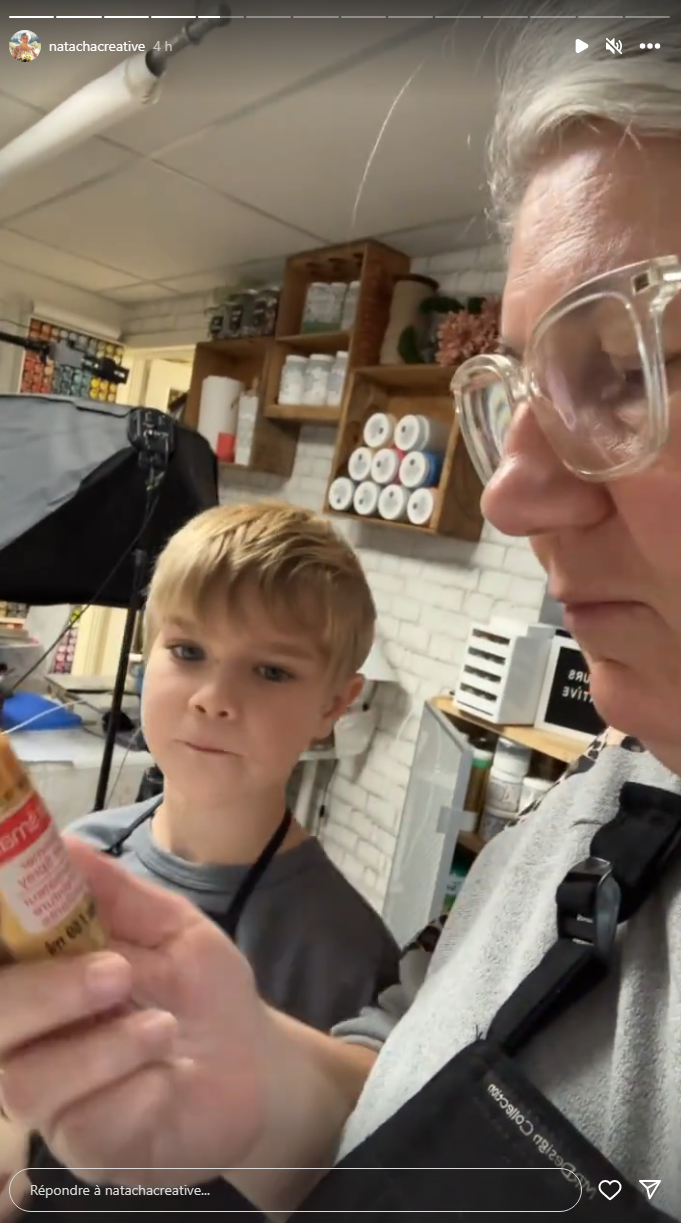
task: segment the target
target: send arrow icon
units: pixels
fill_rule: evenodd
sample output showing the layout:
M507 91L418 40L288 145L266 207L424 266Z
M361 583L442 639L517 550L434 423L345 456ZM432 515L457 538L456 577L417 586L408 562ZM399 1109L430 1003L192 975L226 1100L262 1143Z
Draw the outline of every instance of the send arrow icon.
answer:
M645 1191L650 1202L661 1183L661 1180L645 1180L641 1179L639 1182Z

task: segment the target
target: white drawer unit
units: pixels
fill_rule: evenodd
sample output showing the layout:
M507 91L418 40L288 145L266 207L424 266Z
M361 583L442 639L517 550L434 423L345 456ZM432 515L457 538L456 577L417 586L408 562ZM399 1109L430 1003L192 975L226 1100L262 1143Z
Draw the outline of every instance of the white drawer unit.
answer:
M556 630L550 625L527 625L494 617L488 624L473 624L469 632L464 659L455 694L456 703L464 709L497 724L533 725L535 718L550 646Z
M442 713L428 702L424 706L399 828L397 843L383 910L383 918L399 944L404 947L421 929L443 912L445 895L458 835L464 820L463 808L469 780L473 751L465 735Z

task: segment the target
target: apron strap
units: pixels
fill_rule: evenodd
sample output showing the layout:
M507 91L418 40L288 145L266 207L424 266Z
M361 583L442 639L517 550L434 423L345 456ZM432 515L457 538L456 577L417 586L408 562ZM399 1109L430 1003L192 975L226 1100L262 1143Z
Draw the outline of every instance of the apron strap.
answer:
M292 822L292 812L287 809L278 827L254 864L249 868L231 901L220 923L224 932L234 939L243 912L250 898L284 841Z
M232 899L222 914L211 914L213 919L230 938L234 939L244 910L254 891L283 843L292 823L292 813L287 808L278 826L256 861L247 870ZM133 821L122 833L115 842L104 851L108 856L120 857L125 844L134 831L152 817L159 804L157 801Z
M126 827L116 840L108 847L103 851L106 855L117 858L121 857L126 842L136 829L151 818L160 804L160 798L159 801L154 801L152 806L147 807L144 812L135 819L131 824Z
M619 810L615 818L598 829L591 842L589 857L572 868L559 886L556 893L558 938L541 961L498 1011L489 1028L488 1039L502 1047L510 1056L518 1052L538 1031L598 985L608 972L614 953L618 924L629 920L640 909L681 846L681 795L637 783L625 783L621 790Z

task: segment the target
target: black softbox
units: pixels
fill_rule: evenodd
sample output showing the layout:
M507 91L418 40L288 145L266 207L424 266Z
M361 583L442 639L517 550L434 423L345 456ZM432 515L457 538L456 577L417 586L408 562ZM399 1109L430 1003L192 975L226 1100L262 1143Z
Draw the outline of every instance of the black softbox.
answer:
M129 606L133 584L134 545L145 518L145 476L127 436L130 409L115 405L98 405L88 401L40 395L0 396L0 592L3 599L35 605L86 604L96 599L97 604L123 608ZM175 423L174 446L145 531L145 552L152 563L170 536L194 515L218 503L218 471L216 458L207 441L195 431ZM108 582L108 576L126 552L125 558Z

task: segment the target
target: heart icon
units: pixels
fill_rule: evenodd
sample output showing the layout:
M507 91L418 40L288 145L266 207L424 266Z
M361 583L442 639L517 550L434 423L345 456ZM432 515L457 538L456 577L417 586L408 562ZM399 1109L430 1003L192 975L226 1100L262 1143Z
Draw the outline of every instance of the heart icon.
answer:
M622 1186L620 1182L615 1180L608 1181L604 1180L599 1183L598 1187L599 1191L607 1200L612 1201L621 1192Z

